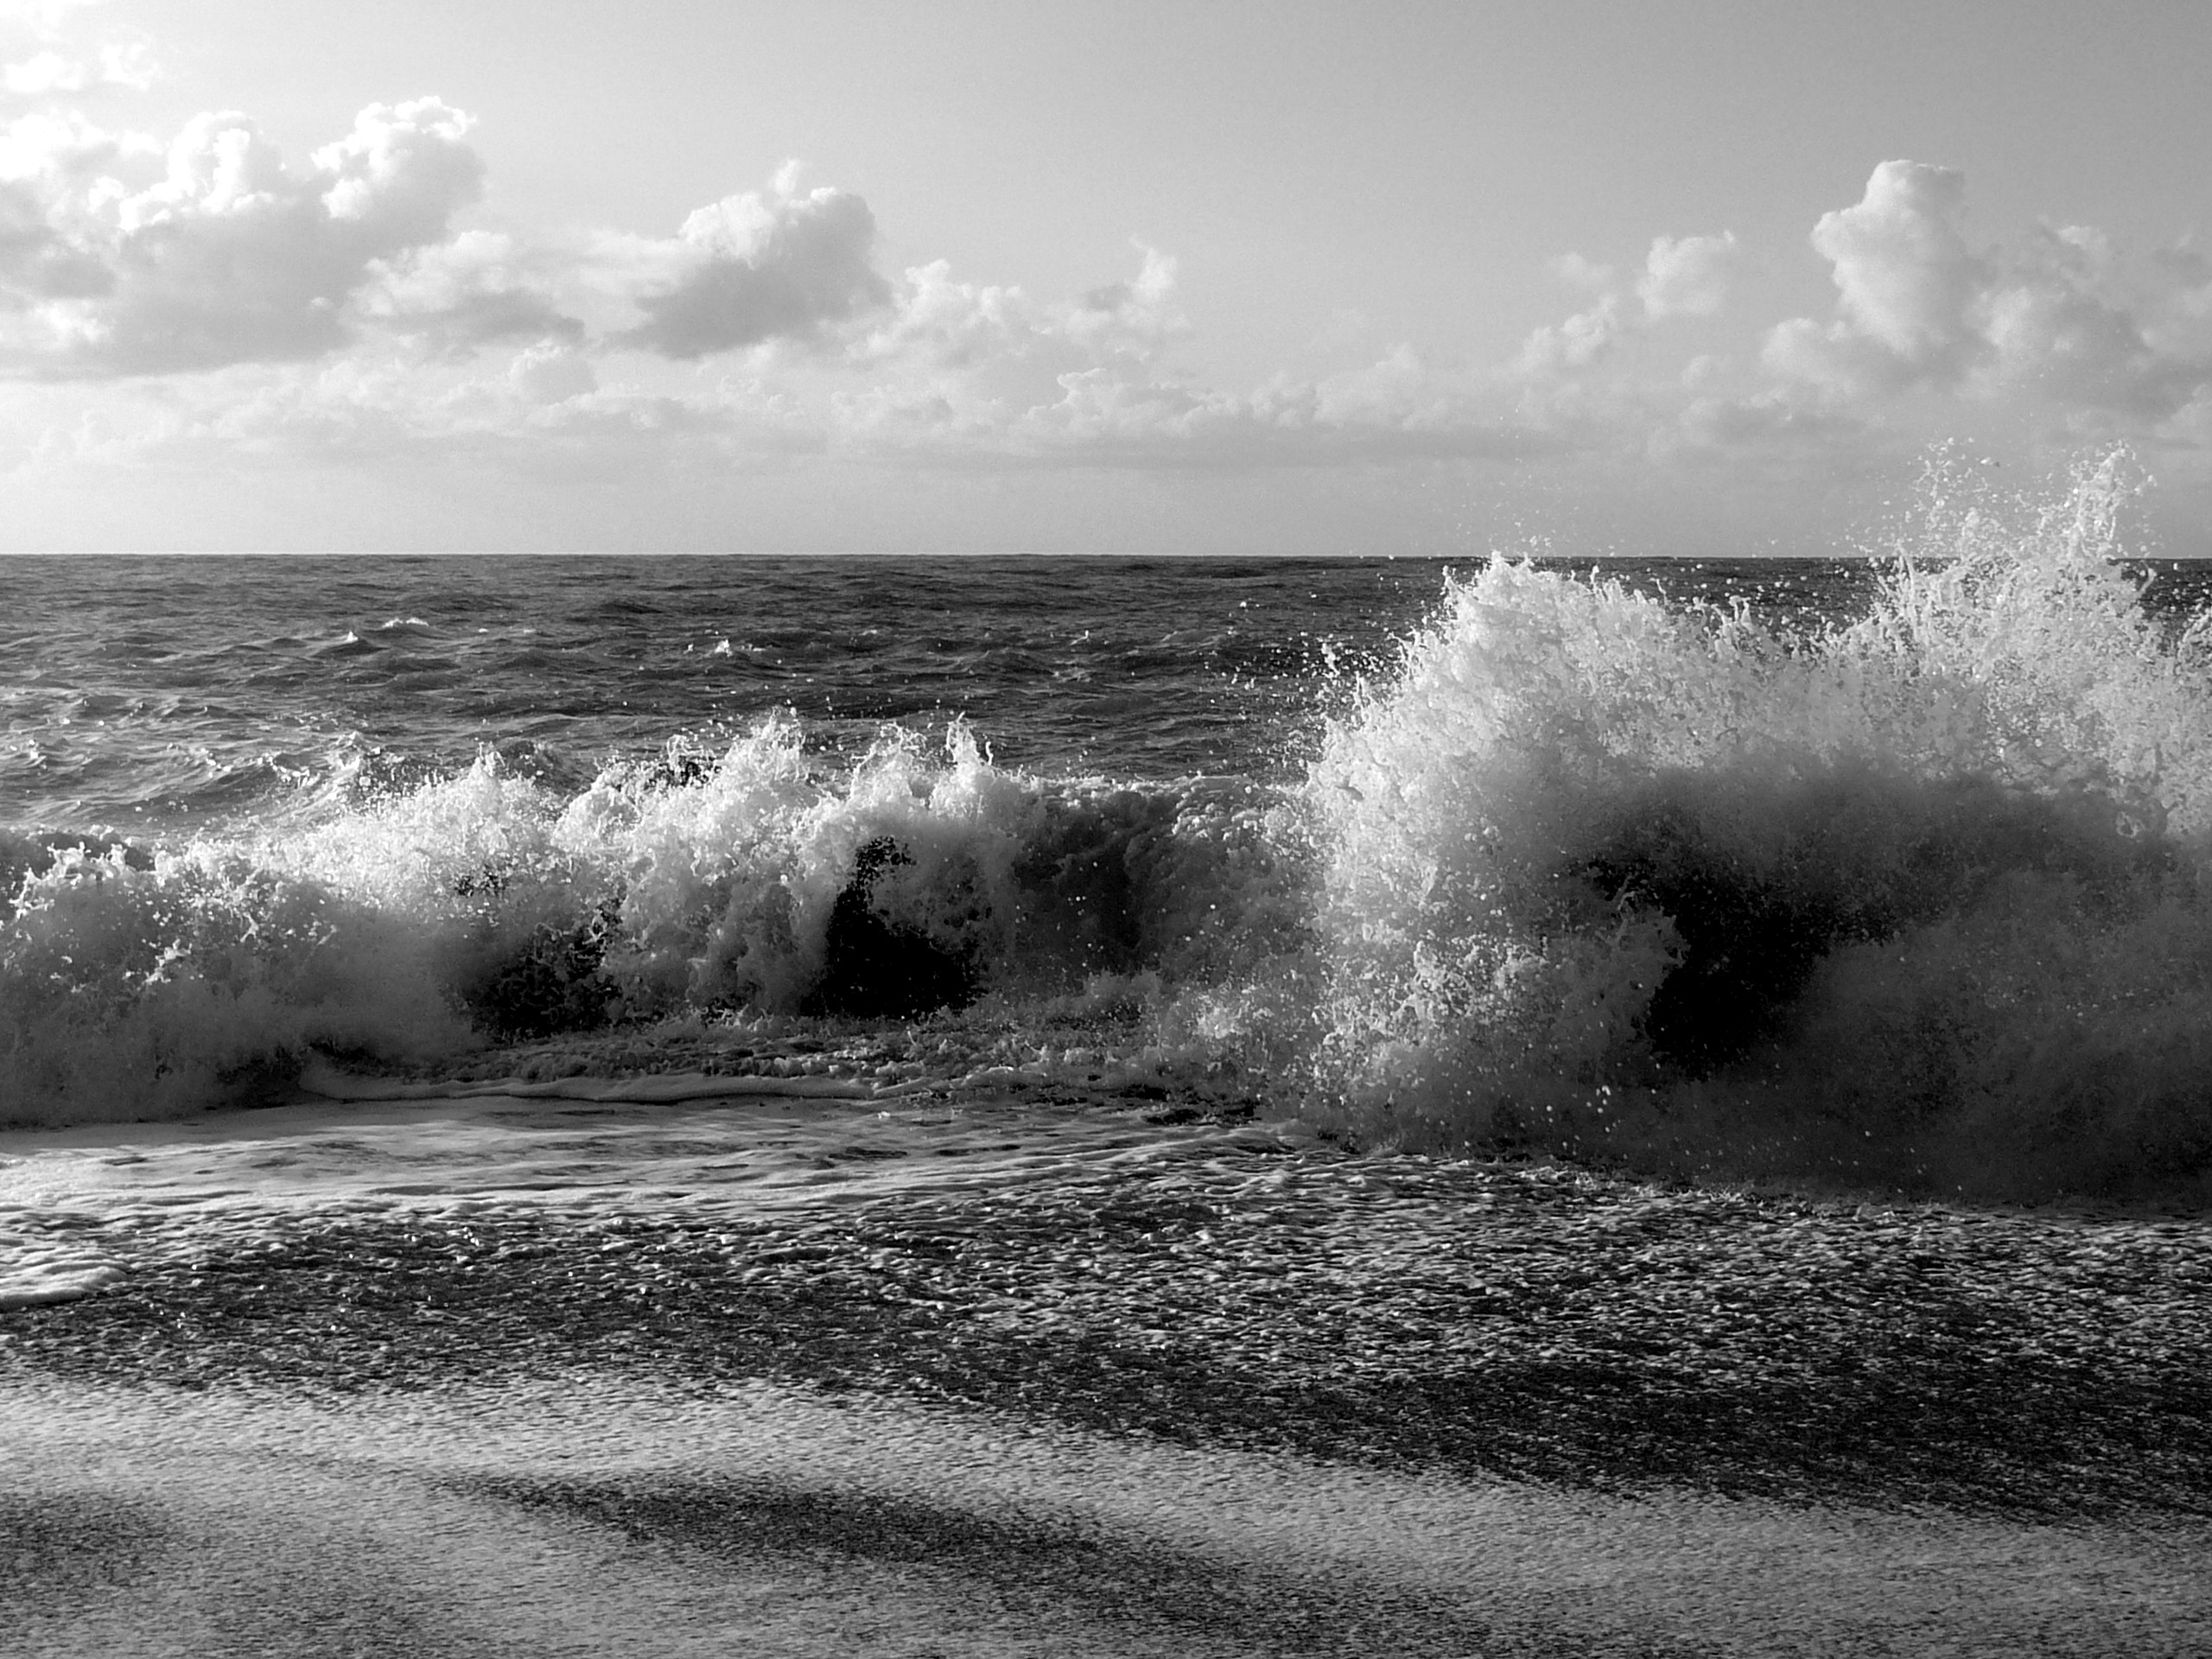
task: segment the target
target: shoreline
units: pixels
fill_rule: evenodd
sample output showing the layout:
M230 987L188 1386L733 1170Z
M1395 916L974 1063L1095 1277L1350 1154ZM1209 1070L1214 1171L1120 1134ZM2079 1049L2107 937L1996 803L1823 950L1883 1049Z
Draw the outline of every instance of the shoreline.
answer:
M1351 1154L1282 1124L1162 1123L1080 1105L779 1096L624 1103L558 1080L528 1092L277 1107L170 1126L99 1126L28 1160L22 1136L0 1141L0 1220L117 1271L80 1298L1 1313L0 1610L31 1656L720 1654L1070 1656L1770 1654L2187 1655L2212 1642L2212 1223L1891 1208L1617 1180L1564 1166Z
M675 1105L489 1093L474 1097L264 1110L130 1140L86 1130L73 1152L0 1163L0 1231L104 1275L83 1297L0 1311L0 1370L55 1383L262 1384L335 1396L586 1366L710 1388L760 1380L1044 1414L1065 1425L1623 1491L1654 1484L1787 1500L1929 1503L1993 1513L2212 1512L2212 1223L1847 1205L1735 1190L1652 1187L1558 1166L1349 1154L1284 1125L1162 1124L1074 1107L758 1096Z

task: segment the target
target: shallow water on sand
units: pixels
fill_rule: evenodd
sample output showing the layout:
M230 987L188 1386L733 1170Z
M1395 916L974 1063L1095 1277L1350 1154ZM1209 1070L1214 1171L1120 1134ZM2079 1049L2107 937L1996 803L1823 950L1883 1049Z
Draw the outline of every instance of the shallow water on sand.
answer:
M26 1656L706 1654L1007 1655L2195 1654L2212 1640L2212 1599L2197 1569L2212 1541L2212 1223L1878 1205L1635 1184L1547 1163L1351 1154L1298 1126L1114 1099L919 1091L894 1080L668 1075L345 1086L368 1098L0 1136L0 1257L16 1264L0 1322L0 1617Z
M638 1086L577 1078L461 1098L303 1106L153 1126L9 1136L0 1146L0 1237L16 1263L0 1354L67 1395L83 1384L257 1384L341 1395L582 1366L715 1389L762 1378L1027 1412L1071 1425L1624 1490L1680 1486L1816 1502L1925 1503L2016 1514L2212 1513L2212 1224L2199 1219L1955 1210L1642 1185L1548 1164L1350 1154L1288 1122L1167 1122L1150 1104L714 1095L738 1080L662 1077L652 1103L607 1098Z

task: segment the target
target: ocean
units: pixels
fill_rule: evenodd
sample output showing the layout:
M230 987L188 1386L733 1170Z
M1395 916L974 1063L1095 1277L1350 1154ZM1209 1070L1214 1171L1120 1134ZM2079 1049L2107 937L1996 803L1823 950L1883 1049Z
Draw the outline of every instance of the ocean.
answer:
M1408 1652L1729 1651L2190 1652L2212 1627L2200 1564L2212 1478L2212 574L2129 545L2107 474L2040 501L1931 500L1909 534L1858 560L52 556L0 562L0 1412L17 1437L0 1482L0 1607L32 1651L715 1651L728 1630L779 1632L778 1651Z
M869 1074L959 1092L985 1073L1107 1099L1147 1088L1198 1109L1268 1103L1360 1145L1545 1152L1650 1174L1779 1177L1986 1199L2202 1192L2212 1148L2202 1039L2212 995L2212 732L2202 570L2127 557L2094 480L2030 511L1942 505L1886 559L1812 562L791 558L29 558L9 562L0 634L0 1124L157 1119L274 1098L312 1081L663 1070L797 1039L870 1057Z

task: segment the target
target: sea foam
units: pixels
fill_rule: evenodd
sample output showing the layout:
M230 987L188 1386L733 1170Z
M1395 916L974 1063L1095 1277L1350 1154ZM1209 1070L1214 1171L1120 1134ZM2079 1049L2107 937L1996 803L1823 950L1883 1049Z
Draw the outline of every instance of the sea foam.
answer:
M1744 1174L1821 1172L1840 1179L2016 1196L2200 1182L2212 1158L2212 910L2203 883L2212 845L2212 677L2202 626L2173 635L2150 619L2116 559L2127 479L2118 457L2082 474L2067 496L2023 517L1939 500L1860 621L1783 638L1737 610L1680 610L1604 580L1576 580L1502 560L1452 585L1436 620L1407 644L1401 666L1331 729L1307 790L1325 852L1315 904L1324 972L1313 1047L1322 1095L1359 1133L1427 1146L1534 1146L1651 1166Z
M937 742L893 727L854 761L813 751L798 719L779 713L718 750L680 738L653 760L612 766L575 796L516 774L491 751L463 772L334 806L318 822L162 848L29 842L16 857L19 884L0 929L0 1122L52 1123L166 1116L253 1097L321 1053L366 1069L446 1062L487 1042L544 1039L622 1021L753 1013L851 1023L910 1019L988 997L1018 1011L1236 976L1260 955L1289 950L1303 925L1305 878L1263 791L1201 780L1134 787L1107 779L1040 779L997 766L958 721Z

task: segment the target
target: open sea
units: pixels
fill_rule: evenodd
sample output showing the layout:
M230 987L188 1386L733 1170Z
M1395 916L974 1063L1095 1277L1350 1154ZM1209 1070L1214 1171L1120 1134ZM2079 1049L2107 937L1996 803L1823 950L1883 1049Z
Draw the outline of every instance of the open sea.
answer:
M428 1480L393 1402L419 1389L514 1434L574 1407L511 1392L575 1371L621 1381L626 1451L587 1467L486 1430L438 1465L437 1501L696 1552L733 1527L780 1560L930 1561L935 1588L877 1585L884 1619L819 1650L897 1652L907 1595L982 1624L941 1651L1094 1650L1110 1652L1593 1651L1630 1630L1652 1651L1904 1651L1939 1627L1958 1652L2190 1651L2212 1613L2187 1560L2212 1499L2212 573L2131 556L2094 481L2032 512L1943 516L1886 557L1848 562L910 557L28 557L0 561L0 1368L62 1494L16 1568L59 1584L84 1520L257 1457ZM976 1412L1119 1446L1309 1460L1262 1509L1365 1467L1431 1503L1392 1565L1362 1564L1328 1502L1234 1572L1137 1553L1070 1465L1052 1496L872 1491L865 1543L730 1419L681 1504L639 1496L686 1433L751 1388L803 1416L848 1395L956 1414L896 1432L969 1469ZM1692 1504L1637 1548L1674 1576L1636 1592L1586 1526L1564 1580L1539 1573L1481 1482ZM92 1573L66 1618L41 1591L31 1652L276 1650L283 1622L154 1638L145 1604ZM113 1390L277 1390L291 1415L223 1419L130 1473L67 1450L155 1421ZM1783 1535L1860 1508L1891 1518L1825 1541L1827 1613L1866 1642L1776 1636ZM1144 1466L1207 1540L1253 1536L1213 1474ZM1895 1531L1935 1514L2151 1529L2097 1535ZM1334 1600L1273 1573L1301 1548L1390 1586ZM1765 1579L1668 1552L1768 1524ZM658 1649L576 1592L577 1651ZM1207 1594L1249 1580L1197 1635L1146 1584ZM334 1597L336 1543L276 1599ZM1039 1614L1003 1564L1083 1602Z

